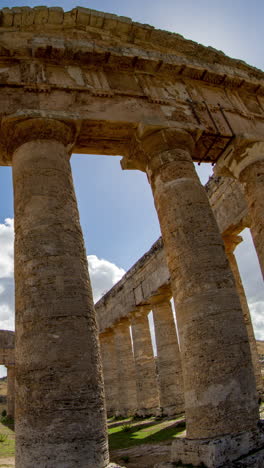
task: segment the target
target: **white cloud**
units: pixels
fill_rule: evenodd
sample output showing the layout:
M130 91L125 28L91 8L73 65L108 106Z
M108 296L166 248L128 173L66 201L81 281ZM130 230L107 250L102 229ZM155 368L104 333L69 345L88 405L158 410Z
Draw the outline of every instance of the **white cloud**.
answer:
M13 276L14 267L13 266L13 252L14 230L14 224L13 219L6 218L4 224L0 224L0 242L1 248L0 271L0 278L9 278Z
M6 218L4 224L0 224L0 244L1 248L0 265L0 329L7 329L14 330L14 282L13 278L14 268L13 252L14 238L14 226L13 219Z
M95 303L116 283L120 280L125 273L125 270L108 261L104 259L100 259L95 255L89 255L88 258L89 272L93 291L94 301Z
M264 292L263 281L257 256L249 228L245 229L241 234L243 238L243 242L238 245L235 252L241 276L248 302L251 314L254 329L256 338L260 340L264 340L264 323L263 319L264 313Z
M12 219L6 219L4 224L0 224L0 244L1 248L0 265L0 329L14 329L14 281L13 277L14 267L14 256L13 252L14 236L14 224ZM94 298L95 302L117 282L121 279L125 272L125 270L106 260L100 259L95 255L88 255L89 270Z

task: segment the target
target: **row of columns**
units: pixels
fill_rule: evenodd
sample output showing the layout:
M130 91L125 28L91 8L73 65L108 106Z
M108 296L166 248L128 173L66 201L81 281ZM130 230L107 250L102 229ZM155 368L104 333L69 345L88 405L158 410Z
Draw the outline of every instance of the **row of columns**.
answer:
M157 363L155 362L148 317L149 307L140 307L138 311L133 314L131 319L124 319L112 329L100 334L100 341L102 357L104 382L105 386L107 411L109 415L115 414L125 416L132 414L143 416L160 414L160 409L163 415L170 415L182 413L184 408L183 386L179 347L175 324L170 299L164 298L152 307L157 349Z
M184 393L181 360L177 334L171 304L169 298L157 301L153 299L153 304L152 308L157 352L157 370L155 363L149 325L148 316L150 308L146 307L139 307L137 311L133 313L131 319L124 320L104 333L100 334L100 340L103 365L103 372L106 395L107 411L109 415L117 414L124 416L135 414L145 416L149 414L156 415L160 409L164 415L172 415L184 412ZM263 383L257 347L248 304L234 253L236 246L242 241L242 237L228 234L223 237L225 249L234 278L240 301L247 332L256 383L256 388L260 398L263 394Z
M15 220L16 347L16 468L46 467L70 467L103 468L109 464L103 388L97 331L86 257L73 185L69 160L75 137L75 130L71 124L52 119L37 118L7 123L8 140L7 149L13 168ZM199 439L216 437L223 434L234 434L256 428L259 420L255 381L248 338L234 279L224 249L223 242L205 192L196 174L193 163L194 143L190 135L176 129L169 129L140 137L141 154L152 190L161 228L170 275L172 292L177 311L177 320L180 344L187 430L187 437ZM119 339L115 339L119 380L128 378L125 372L131 364L124 355L130 336L125 325L118 326ZM257 223L263 201L261 188L253 188L255 196L251 212ZM134 350L139 367L149 369L149 362ZM118 387L118 398L127 402L136 392L131 386L125 399ZM254 237L261 238L263 232L258 229ZM141 342L140 335L134 333L137 342Z

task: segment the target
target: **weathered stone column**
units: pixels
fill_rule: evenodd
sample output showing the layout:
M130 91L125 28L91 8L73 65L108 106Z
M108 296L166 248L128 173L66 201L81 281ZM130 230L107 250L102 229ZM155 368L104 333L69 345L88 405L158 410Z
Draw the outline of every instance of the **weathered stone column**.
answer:
M74 129L58 120L31 119L14 124L12 128L12 138L9 149L12 153L15 218L15 275L16 311L16 468L66 468L86 468L105 467L108 463L108 455L103 387L99 350L98 335L87 265L87 260L73 185L69 158Z
M247 330L252 360L256 382L256 387L260 398L263 394L263 384L261 372L261 369L257 347L249 309L243 285L241 279L236 259L234 253L236 246L243 240L241 236L233 235L225 235L223 238L226 252L229 262L232 271L235 279L237 289L239 296L242 309L243 315Z
M118 395L119 413L121 416L125 416L135 414L137 407L137 397L135 375L135 366L130 333L130 324L128 319L124 319L114 327L117 362L118 384Z
M170 129L141 137L142 151L146 161L146 169L151 186L160 223L166 256L171 278L171 285L177 312L177 321L180 339L185 395L185 404L187 428L187 437L191 439L210 438L224 434L232 434L256 428L259 417L255 381L247 333L235 284L224 249L223 241L204 189L196 173L192 159L194 144L190 135Z
M159 405L159 394L156 369L151 338L149 326L148 315L149 310L148 310L140 306L139 310L134 312L131 319L133 344L136 374L137 396L138 403L137 412L140 416L154 415L158 414Z
M114 334L113 330L109 328L109 330L99 334L103 369L103 376L105 392L106 405L107 413L108 417L115 415L118 409L118 379L116 357Z
M15 366L7 366L7 415L13 417L14 419L15 415Z
M169 298L164 298L164 300L154 304L152 308L155 331L157 350L158 370L159 374L160 396L160 404L164 415L169 415L178 414L184 412L184 399L183 380L181 362L178 340L176 330L171 304Z
M215 168L216 175L227 175L236 178L242 183L248 206L248 210L250 218L250 227L253 240L255 246L263 276L264 279L264 215L263 217L264 208L264 142L257 142L247 141L246 138L237 138L232 146L228 147L226 151L219 160Z

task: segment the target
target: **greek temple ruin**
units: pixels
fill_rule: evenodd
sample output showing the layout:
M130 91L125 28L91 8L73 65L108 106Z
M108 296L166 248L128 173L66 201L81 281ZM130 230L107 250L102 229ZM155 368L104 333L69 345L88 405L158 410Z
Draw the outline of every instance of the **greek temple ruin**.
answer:
M16 320L15 371L16 401L16 468L110 468L106 426L106 412L98 330L70 164L71 153L122 155L122 168L146 172L153 195L163 238L96 307L98 320L108 410L126 414L131 411L154 412L160 404L165 414L186 411L186 437L174 439L171 454L172 463L215 468L222 466L262 468L264 461L264 433L258 410L259 372L251 323L233 252L240 239L238 235L244 222L250 227L259 262L264 273L264 220L263 216L264 142L264 72L213 49L123 17L79 7L65 13L61 8L25 7L0 10L0 164L12 166L13 174L15 225L15 298ZM206 192L195 171L194 162L213 164L217 179L215 190ZM159 389L156 385L147 316L148 310L153 310L159 367ZM178 335L175 330L170 303L171 296L175 303ZM114 392L118 392L118 407L114 407ZM114 384L127 379L126 388ZM131 354L130 323L134 349ZM136 395L141 391L141 407ZM115 353L116 361L107 359ZM156 270L149 267L156 262Z
M172 296L169 271L166 262L162 239L160 238L151 248L95 306L99 328L107 411L109 415L116 414L129 415L127 414L152 415L159 414L160 408L165 416L184 412L184 394L179 345L170 300ZM222 236L226 252L239 295L249 341L258 395L263 398L263 383L258 352L247 301L234 254L235 247L243 240L239 233L246 227L250 227L250 220L242 186L234 179L214 177L210 179L205 188ZM157 349L158 381L150 333L150 328L147 316L151 309L153 313L155 337ZM126 343L121 353L119 348L125 337ZM130 326L132 331L132 341L130 337Z

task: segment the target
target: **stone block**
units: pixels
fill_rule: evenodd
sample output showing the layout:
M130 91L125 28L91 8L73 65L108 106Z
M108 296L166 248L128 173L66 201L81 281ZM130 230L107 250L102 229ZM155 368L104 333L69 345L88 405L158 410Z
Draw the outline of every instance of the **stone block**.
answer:
M46 6L36 6L38 7L34 7L35 13L34 23L37 24L45 24L48 22L49 10Z
M133 25L133 33L135 38L139 40L144 41L149 39L152 31L154 29L152 26L138 23L134 22Z
M130 33L130 32L132 28L132 21L130 18L121 16L122 17L118 17L118 32L122 33L120 34Z
M12 10L8 8L4 8L1 10L2 16L1 21L1 25L4 27L11 27L13 24L14 14Z
M77 14L77 10L76 8L72 10L67 12L64 12L63 25L67 27L67 26L70 27L74 26L76 23Z
M21 8L17 7L13 7L15 8L12 8L13 16L13 26L17 27L21 25L22 17L22 13Z
M113 14L111 14L105 13L104 16L103 29L105 30L109 30L109 31L117 29L117 15Z
M264 423L262 422L259 429L237 434L228 435L212 439L196 439L178 438L173 441L171 451L171 462L186 465L190 464L197 467L203 464L207 468L216 468L224 466L229 463L244 457L248 454L263 447L264 441Z
M49 9L49 13L48 22L51 24L61 24L63 23L63 19L64 13L62 8L60 7L50 7Z
M104 18L104 14L105 13L90 9L90 26L97 27L95 28L100 28L103 26Z
M79 7L76 8L77 12L76 23L78 26L83 26L85 27L89 25L90 24L90 20L91 10L87 8Z
M35 13L34 9L27 7L22 7L21 10L22 19L21 20L21 25L24 26L29 26L33 24L34 24L35 14Z

